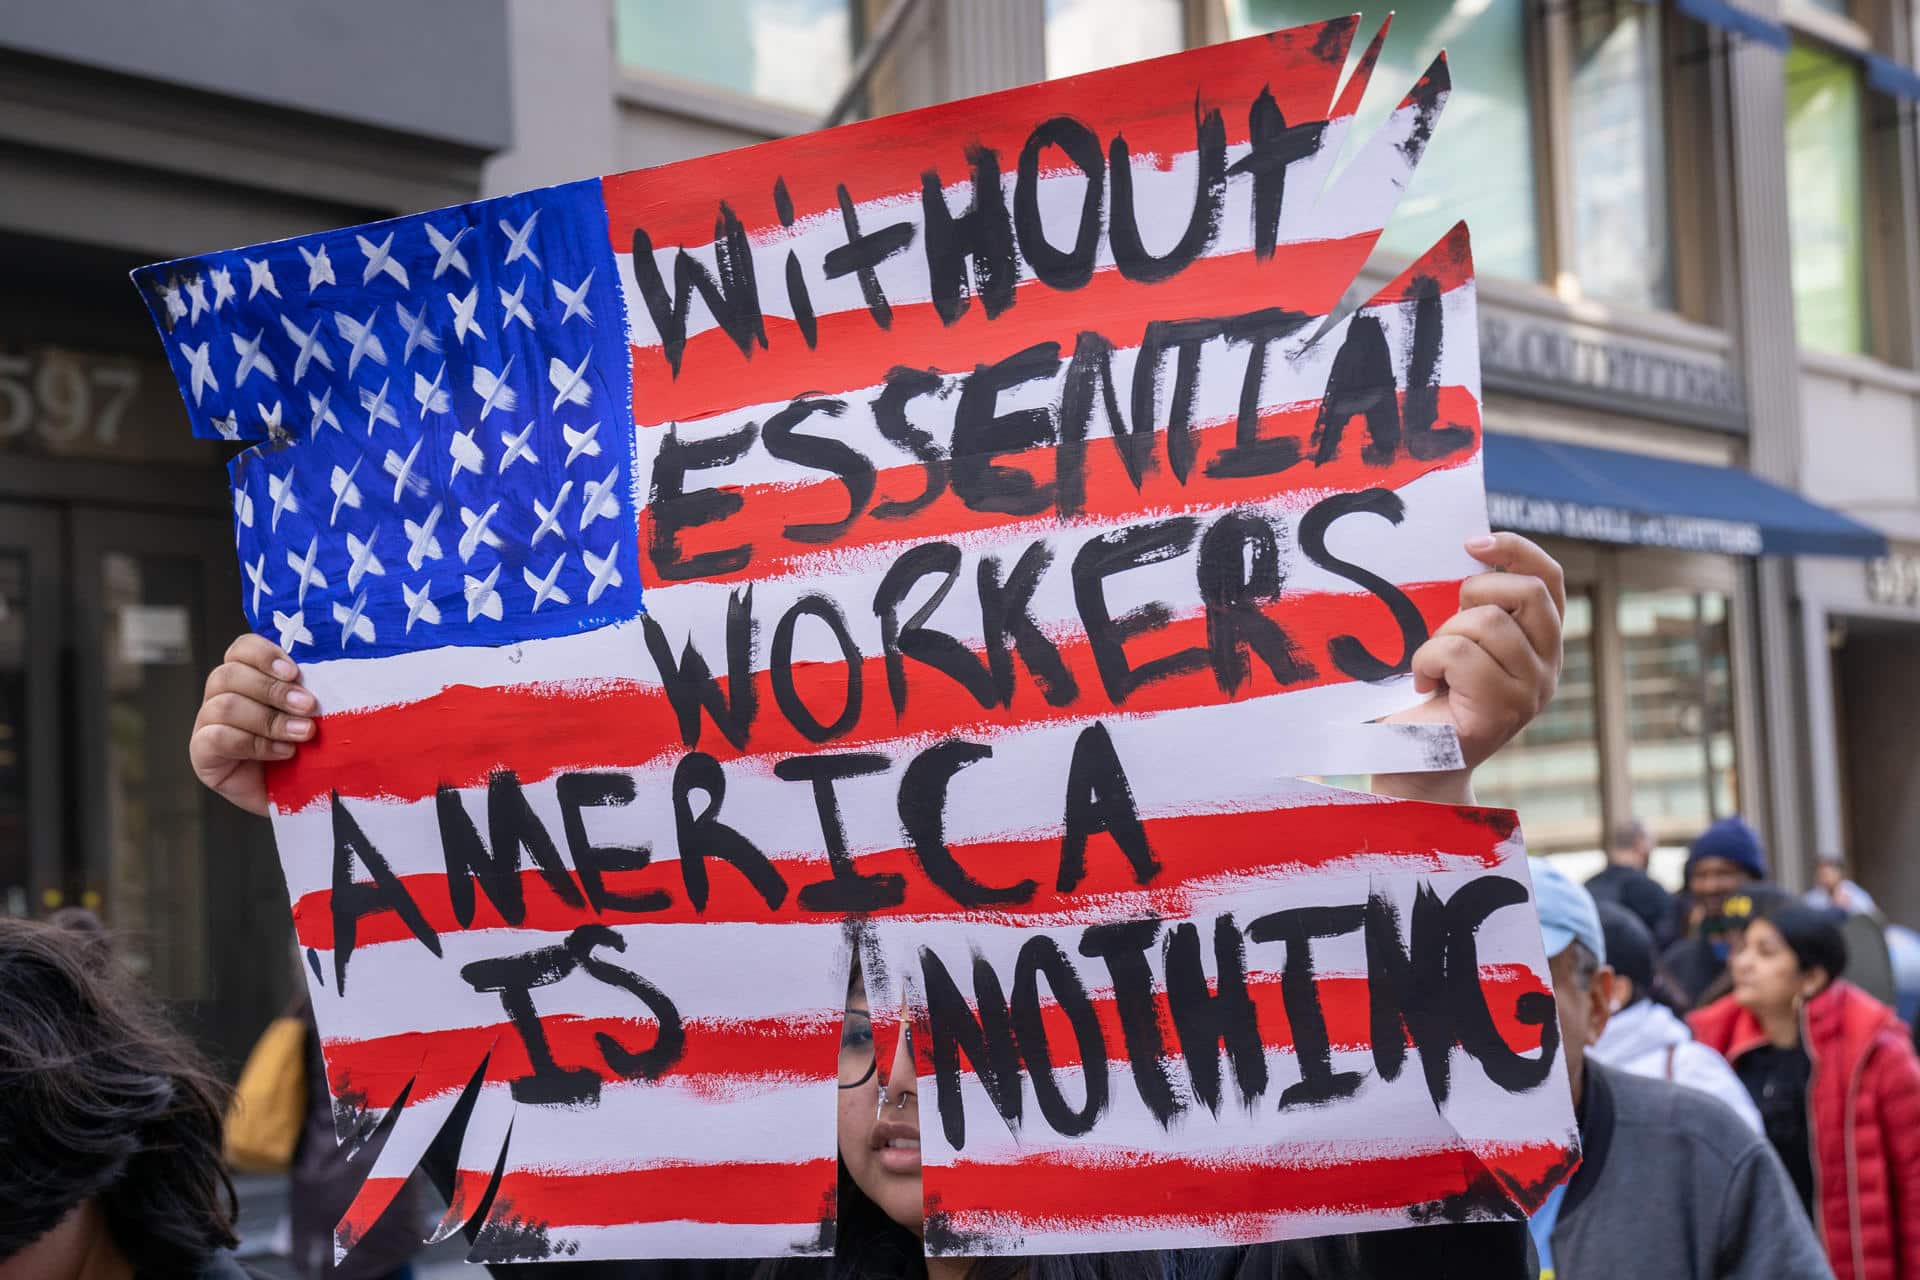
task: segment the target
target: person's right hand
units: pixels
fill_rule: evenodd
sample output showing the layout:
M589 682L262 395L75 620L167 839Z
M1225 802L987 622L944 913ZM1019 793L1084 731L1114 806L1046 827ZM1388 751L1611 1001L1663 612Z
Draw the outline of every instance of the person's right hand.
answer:
M263 762L290 759L298 744L312 738L317 700L300 683L299 669L277 644L257 634L246 633L235 640L209 677L189 745L191 762L199 781L247 812L264 815L269 811Z

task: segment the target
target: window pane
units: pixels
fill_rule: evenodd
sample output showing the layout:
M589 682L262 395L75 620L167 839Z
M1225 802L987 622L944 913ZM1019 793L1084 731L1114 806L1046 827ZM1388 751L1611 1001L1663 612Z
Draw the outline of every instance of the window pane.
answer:
M1185 47L1184 0L1046 0L1046 67L1049 77L1068 76L1180 51Z
M1574 55L1571 82L1573 160L1577 226L1575 266L1584 292L1591 297L1649 307L1667 307L1671 301L1663 127L1664 120L1658 12L1635 0L1590 0L1575 7Z
M1862 151L1862 90L1856 63L1837 53L1795 42L1786 57L1787 171L1796 330L1803 346L1846 352L1863 352L1867 346Z
M1538 854L1596 851L1602 849L1602 796L1592 644L1592 605L1587 595L1569 595L1564 626L1564 664L1560 686L1551 704L1511 743L1479 767L1474 776L1475 795L1481 804L1517 810L1529 851Z
M1380 242L1392 251L1413 255L1426 251L1463 217L1470 223L1476 268L1482 273L1531 280L1540 275L1535 195L1531 97L1526 51L1525 0L1458 0L1454 4L1426 3L1399 8L1346 153L1345 164L1444 47L1448 55L1454 89L1414 178ZM1314 0L1224 0L1232 35L1242 36L1323 20L1333 10ZM1359 39L1371 39L1371 30L1364 28Z
M1727 598L1721 594L1677 591L1622 592L1619 613L1628 722L1628 769L1634 811L1662 845L1682 845L1715 819L1735 811L1737 792Z
M807 112L825 113L846 83L851 67L853 43L851 0L705 0L696 6L668 0L618 0L615 29L618 57L622 66L700 82Z

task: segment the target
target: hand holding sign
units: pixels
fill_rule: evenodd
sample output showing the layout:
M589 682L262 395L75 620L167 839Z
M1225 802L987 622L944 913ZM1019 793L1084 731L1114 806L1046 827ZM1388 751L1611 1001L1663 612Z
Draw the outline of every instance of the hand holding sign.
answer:
M486 1258L774 1255L831 1245L836 1055L853 952L884 1027L903 1008L912 1028L932 1253L1130 1248L1524 1212L1567 1170L1572 1122L1512 815L1387 801L1287 780L1317 772L1458 773L1515 732L1550 693L1560 646L1551 562L1521 542L1496 542L1491 578L1459 546L1485 529L1472 264L1463 226L1337 323L1327 320L1419 158L1449 87L1442 59L1335 178L1333 170L1380 44L1339 84L1356 21L1346 19L794 141L141 271L197 431L255 443L232 462L236 530L254 631L212 678L192 749L201 778L245 806L269 799L336 1100L392 1125L338 1238L351 1242L457 1114L459 1179L443 1231L470 1228ZM168 291L243 261L279 265L289 288L182 317Z

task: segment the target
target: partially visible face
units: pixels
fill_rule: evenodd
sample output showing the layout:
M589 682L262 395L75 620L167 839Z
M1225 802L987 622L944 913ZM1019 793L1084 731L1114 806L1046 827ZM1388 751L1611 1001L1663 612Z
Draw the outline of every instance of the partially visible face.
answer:
M1817 968L1810 973L1802 970L1793 952L1772 922L1762 919L1751 922L1735 941L1727 966L1733 983L1732 994L1737 1003L1759 1017L1782 1015L1794 1009L1797 999L1809 998L1825 985L1825 971Z
M103 1225L96 1203L90 1200L76 1207L50 1230L24 1249L0 1261L0 1280L40 1280L45 1277L76 1276L80 1274L96 1237Z
M1816 869L1816 883L1830 895L1838 890L1844 878L1843 869L1838 863L1821 862Z
M855 1184L897 1224L920 1235L924 1222L916 1077L908 1036L904 1031L897 1038L889 1064L877 1064L867 996L861 978L856 973L850 988L841 1042L838 1141L840 1154ZM885 1100L880 1096L885 1079Z
M1704 857L1696 861L1689 870L1686 887L1689 894L1710 918L1722 914L1727 899L1747 886L1750 879L1745 870L1738 864L1728 859L1717 857Z
M1613 971L1602 965L1584 987L1578 979L1574 951L1570 946L1552 957L1549 963L1569 1080L1576 1105L1581 1095L1585 1050L1599 1038L1612 1012Z

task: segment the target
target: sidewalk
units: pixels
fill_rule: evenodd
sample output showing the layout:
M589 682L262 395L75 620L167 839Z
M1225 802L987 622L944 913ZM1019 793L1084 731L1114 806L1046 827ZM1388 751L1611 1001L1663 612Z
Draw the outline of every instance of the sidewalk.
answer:
M289 1235L287 1227L287 1182L283 1176L236 1175L234 1180L240 1203L238 1230L241 1240L238 1252L247 1265L274 1280L295 1280L287 1254ZM486 1272L464 1262L466 1244L458 1237L422 1251L414 1260L415 1280L483 1280ZM434 1217L442 1207L436 1200L428 1209Z

